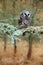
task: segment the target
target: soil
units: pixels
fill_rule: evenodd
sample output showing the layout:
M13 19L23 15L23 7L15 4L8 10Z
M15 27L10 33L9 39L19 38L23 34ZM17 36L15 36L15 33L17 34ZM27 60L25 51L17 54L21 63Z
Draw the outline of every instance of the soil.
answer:
M41 43L33 42L32 50L32 54L30 59L27 59L28 47L28 42L24 40L20 41L17 41L17 45L16 43L17 47L17 49L16 53L14 53L14 45L12 44L11 43L9 40L7 41L6 50L5 52L4 47L4 43L1 39L0 44L0 65L43 65L43 44ZM15 56L13 55L15 54Z

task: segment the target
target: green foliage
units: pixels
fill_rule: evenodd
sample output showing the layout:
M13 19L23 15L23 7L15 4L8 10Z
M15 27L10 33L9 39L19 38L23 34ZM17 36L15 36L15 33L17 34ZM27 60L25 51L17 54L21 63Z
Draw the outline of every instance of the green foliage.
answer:
M23 33L24 29L20 30L21 29L18 29L12 25L11 25L4 23L0 23L0 32L4 33L3 34L3 37L5 37L5 36L10 38L11 39L11 43L15 44L14 43L14 39L17 40L17 39L20 40L19 35L20 37Z
M4 23L0 23L0 32L2 32L5 37L5 35L8 36L10 39L11 37L11 36L13 33L14 32L18 29L12 25L11 25Z
M33 39L39 42L41 41L40 31L41 33L40 29L41 27L43 29L43 25L42 27L41 25L39 29L37 26L35 30L34 28L34 32L31 28L23 31L25 32L23 33L28 33L28 38L31 38L33 41Z
M0 32L4 33L3 34L3 36L9 37L11 39L11 43L15 44L14 43L14 38L16 40L20 40L22 35L23 35L24 32L27 32L28 33L28 37L32 38L30 39L35 39L40 40L40 29L36 27L36 30L35 28L34 33L31 28L25 29L26 28L22 29L19 29L15 27L12 25L11 25L4 23L0 23ZM41 26L41 29L43 29L43 26Z
M23 34L23 32L25 32L25 31L30 31L29 35L31 38L39 38L40 34L39 34L39 31L37 31L37 29L35 30L35 33L32 32L31 29L28 30L22 29L20 30L17 28L15 27L14 26L17 26L18 24L17 23L19 16L15 16L15 9L16 11L19 11L20 14L20 11L24 10L24 9L27 9L28 7L27 8L24 6L26 4L27 5L26 3L24 5L22 5L22 3L20 3L18 1L16 2L16 1L12 1L11 5L8 7L8 4L6 8L6 4L5 1L3 1L3 11L4 11L4 14L2 13L2 16L0 17L1 20L0 20L0 22L3 22L3 23L0 23L0 29L4 33L11 38L12 42L14 43L14 39L18 39L18 38L20 39L19 36L21 36ZM30 20L30 23L32 27L34 25L37 24L35 23L36 20L41 21L36 17L36 13L37 13L37 4L40 0L31 0L33 2L33 4L31 4L32 8L30 7L32 11L32 14L31 14L31 20ZM11 11L10 16L9 13L7 14L7 11L6 10L8 10L10 8L10 6L13 6L11 7L11 10L13 9L13 13ZM2 20L2 16L3 16L3 20ZM17 15L17 12L16 12L16 15ZM6 23L9 23L9 24L6 24ZM9 25L9 24L12 24L12 25ZM34 6L34 4L36 5ZM14 25L13 27L12 25ZM17 9L19 9L17 10ZM10 17L12 17L10 18ZM17 18L15 19L15 18ZM1 1L1 0L0 0ZM7 2L7 1L6 1ZM26 1L27 2L27 1ZM18 3L19 3L19 4ZM22 7L23 6L23 7ZM7 8L8 8L8 9ZM17 8L17 9L16 8Z
M40 39L40 31L37 27L34 31L34 33L32 32L30 32L29 38L30 36L32 40L33 39L37 41L41 40Z

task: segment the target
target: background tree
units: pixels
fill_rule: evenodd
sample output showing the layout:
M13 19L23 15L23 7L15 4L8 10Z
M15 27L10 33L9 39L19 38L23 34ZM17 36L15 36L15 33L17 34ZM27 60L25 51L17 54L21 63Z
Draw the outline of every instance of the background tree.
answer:
M5 14L6 10L6 0L2 0L3 4L3 17L5 17L5 16L6 12Z

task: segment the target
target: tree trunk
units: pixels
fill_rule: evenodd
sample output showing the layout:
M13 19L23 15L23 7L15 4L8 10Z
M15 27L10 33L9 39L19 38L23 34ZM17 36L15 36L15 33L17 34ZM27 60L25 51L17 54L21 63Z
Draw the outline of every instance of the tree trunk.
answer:
M14 38L14 56L15 56L17 51L16 40Z
M27 57L29 60L31 58L32 50L32 40L30 36L29 38L29 47Z
M6 4L5 0L2 0L3 4L3 17L5 17L6 13L5 12L6 8Z
M7 42L6 34L4 34L4 51L6 51L6 40Z
M13 20L12 24L15 25L15 18L14 20L15 14L15 6L16 0L13 0L13 7L12 5L13 9L13 12L12 17L13 15Z

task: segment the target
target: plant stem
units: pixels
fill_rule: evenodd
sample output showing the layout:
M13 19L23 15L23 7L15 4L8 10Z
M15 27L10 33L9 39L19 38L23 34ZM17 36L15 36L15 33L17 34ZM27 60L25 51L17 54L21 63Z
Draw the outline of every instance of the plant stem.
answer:
M6 52L6 42L7 38L6 40L6 34L4 34L4 49Z
M31 58L32 50L32 39L29 35L29 47L27 57L29 60Z
M16 41L14 38L14 57L15 55L17 50Z

